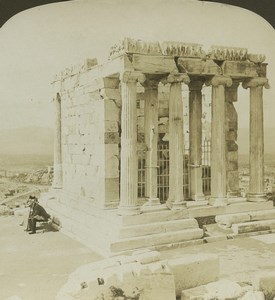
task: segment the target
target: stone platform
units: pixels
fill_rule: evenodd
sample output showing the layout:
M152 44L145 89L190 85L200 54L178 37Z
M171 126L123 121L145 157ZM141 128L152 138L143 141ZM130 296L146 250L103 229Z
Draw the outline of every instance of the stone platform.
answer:
M80 210L75 206L72 206L70 199L66 198L67 204L60 198L47 196L46 205L48 212L58 216L62 224L62 231L68 235L76 239L92 249L105 256L116 255L123 253L129 253L134 250L143 248L156 249L173 244L199 240L203 237L203 230L199 228L198 223L194 218L189 218L187 210L177 210L161 209L160 211L146 212L138 215L130 216L119 216L116 209L102 210L95 207L87 207L86 213Z
M100 209L87 204L85 212L77 207L76 201L66 197L47 194L45 198L47 210L53 215L57 215L62 224L62 231L77 240L106 257L121 254L128 254L137 249L148 248L152 250L162 250L169 249L208 242L234 234L237 235L246 231L244 228L252 228L250 223L241 224L248 219L248 215L253 215L256 220L263 222L265 233L267 224L271 224L270 226L275 229L274 221L270 220L275 214L272 202L233 202L226 206L220 207L215 207L205 204L201 206L193 205L189 204L186 209L178 210L169 210L163 206L159 211L149 211L133 216L119 216L116 209ZM199 225L198 220L201 218L215 218L217 223L221 220L238 220L238 215L241 221L240 225L233 224L231 228L239 228L227 231L217 234L210 233L206 226ZM214 224L217 229L218 224Z

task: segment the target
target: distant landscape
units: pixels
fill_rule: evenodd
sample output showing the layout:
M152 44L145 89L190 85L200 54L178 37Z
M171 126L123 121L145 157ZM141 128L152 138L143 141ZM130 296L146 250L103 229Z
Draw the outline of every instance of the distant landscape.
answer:
M21 128L0 130L0 169L15 171L16 170L24 172L25 171L35 170L41 168L53 165L53 149L54 145L53 130L52 128L37 127L27 127ZM240 165L243 166L247 165L249 160L249 130L241 127L238 132L239 158ZM275 166L275 130L271 128L265 128L265 164Z
M53 165L53 149L54 145L53 138L53 128L33 127L26 127L24 128L20 128L0 130L0 169L14 171L28 172L29 171L47 167Z

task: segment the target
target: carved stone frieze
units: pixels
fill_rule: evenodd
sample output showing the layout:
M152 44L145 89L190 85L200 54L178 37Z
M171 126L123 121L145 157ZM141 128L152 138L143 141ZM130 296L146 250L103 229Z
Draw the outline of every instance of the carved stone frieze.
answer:
M111 47L110 51L109 58L114 58L122 54L127 53L147 54L152 55L160 55L162 54L159 42L146 42L141 40L137 40L128 38L124 38L124 40L119 41L119 42Z
M266 55L260 54L248 54L248 60L254 63L260 63L264 62L266 57L264 56Z
M206 53L204 52L202 48L203 46L200 44L184 43L180 42L168 41L170 42L165 42L161 43L162 54L165 55L181 57L200 58L204 58L206 57Z
M210 52L208 56L212 59L217 60L221 60L238 61L242 61L247 60L247 49L245 48L230 47L218 46L211 46L211 48Z

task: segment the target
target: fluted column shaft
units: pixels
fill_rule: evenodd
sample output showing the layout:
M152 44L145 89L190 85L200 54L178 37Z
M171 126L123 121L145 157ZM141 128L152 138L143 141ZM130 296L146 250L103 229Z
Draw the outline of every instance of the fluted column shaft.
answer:
M189 87L189 145L190 175L190 196L192 200L204 200L204 197L202 189L202 126L202 94L201 90L203 85L203 81L195 80L191 80Z
M154 205L161 204L157 196L157 175L158 171L157 162L158 131L158 107L159 103L158 98L158 81L154 80L146 80L144 84L145 92L145 97L144 120L145 142L147 150L146 155L146 164L145 169L146 171L145 176L146 180L145 195L148 201L148 205Z
M54 139L54 174L53 183L52 187L56 189L62 188L62 154L61 133L61 98L59 93L57 93L55 99L54 98L55 106L55 118Z
M226 125L225 116L225 86L232 86L232 79L228 77L220 76L215 76L211 79L210 83L212 86L212 100L211 107L212 105L211 115L212 119L211 124L211 198L210 203L216 206L221 206L227 204L227 194L226 157L226 140L225 136L226 130L225 123Z
M183 104L181 83L184 82L188 84L190 80L186 74L174 74L168 76L168 81L171 85L170 84L169 107L169 197L166 204L169 208L178 209L184 208L186 203L185 202L183 191L183 163L184 149L183 126Z
M263 114L263 86L268 87L268 80L265 78L254 78L247 82L242 83L244 88L250 88L250 150L249 155L250 177L248 200L251 201L259 201L266 200L264 189L264 137Z
M144 75L138 72L130 72L124 72L121 78L121 96L122 100L121 121L121 157L120 180L120 203L118 213L121 214L127 214L131 215L140 213L137 203L137 182L138 178L137 151L137 124L136 101L136 87L137 81L144 81Z

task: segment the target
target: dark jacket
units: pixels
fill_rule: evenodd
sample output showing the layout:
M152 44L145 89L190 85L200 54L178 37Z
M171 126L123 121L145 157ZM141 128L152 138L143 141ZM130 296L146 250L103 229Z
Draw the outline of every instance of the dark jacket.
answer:
M42 206L37 203L35 203L32 208L31 217L39 216L43 218L44 220L48 220L50 217L50 216Z

